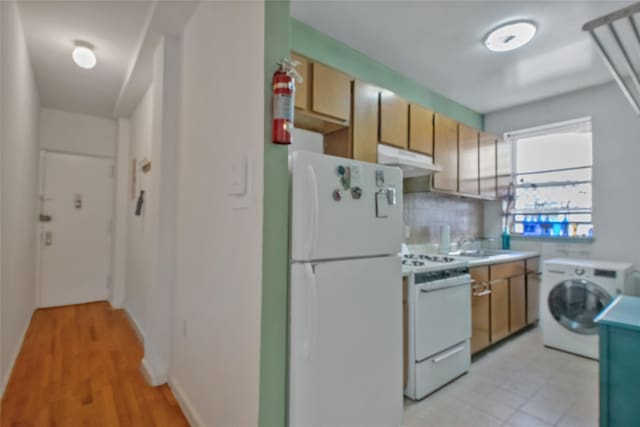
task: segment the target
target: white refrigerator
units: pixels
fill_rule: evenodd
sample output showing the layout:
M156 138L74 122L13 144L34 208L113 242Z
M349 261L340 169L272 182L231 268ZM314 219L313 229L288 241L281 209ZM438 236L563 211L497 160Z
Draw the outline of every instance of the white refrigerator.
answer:
M397 426L401 423L403 405L402 332L402 268L399 254L403 237L402 202L402 173L400 169L308 152L294 152L290 159L291 181L291 269L290 292L289 427Z

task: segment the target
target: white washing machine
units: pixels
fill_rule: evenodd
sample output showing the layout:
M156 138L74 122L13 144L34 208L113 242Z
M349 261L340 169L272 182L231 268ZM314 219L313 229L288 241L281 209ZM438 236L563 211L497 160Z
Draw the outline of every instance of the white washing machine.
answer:
M557 258L545 261L541 289L541 322L544 345L594 359L599 359L598 325L593 320L618 294L634 294L631 277L632 263Z

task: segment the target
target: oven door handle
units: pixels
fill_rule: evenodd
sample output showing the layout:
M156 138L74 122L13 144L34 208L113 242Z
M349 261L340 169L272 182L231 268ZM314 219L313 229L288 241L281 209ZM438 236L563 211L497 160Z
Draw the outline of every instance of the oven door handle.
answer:
M466 283L462 283L453 285L447 285L440 287L432 289L427 289L421 288L420 291L422 293L427 293L434 292L446 289L454 288L464 286L470 286L470 282L464 282Z
M440 356L436 357L431 361L434 363L438 363L460 352L464 350L465 346L460 346Z

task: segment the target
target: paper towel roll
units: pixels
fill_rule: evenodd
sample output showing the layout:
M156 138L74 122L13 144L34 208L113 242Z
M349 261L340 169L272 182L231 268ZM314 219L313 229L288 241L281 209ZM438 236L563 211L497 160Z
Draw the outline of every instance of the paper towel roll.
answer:
M451 230L449 225L442 225L440 228L440 240L439 251L441 254L445 254L449 252L450 250L450 234Z

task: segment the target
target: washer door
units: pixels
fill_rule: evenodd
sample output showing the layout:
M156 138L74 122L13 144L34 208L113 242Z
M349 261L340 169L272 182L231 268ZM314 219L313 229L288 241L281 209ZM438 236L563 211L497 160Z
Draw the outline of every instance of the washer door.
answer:
M592 282L582 279L571 279L559 283L549 292L548 303L550 312L555 319L563 326L572 332L585 335L593 335L598 333L598 328L594 320L597 315L611 302L612 298L603 288Z

